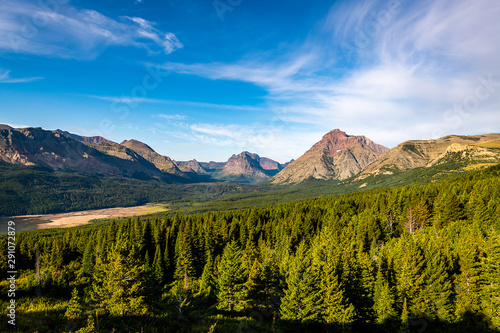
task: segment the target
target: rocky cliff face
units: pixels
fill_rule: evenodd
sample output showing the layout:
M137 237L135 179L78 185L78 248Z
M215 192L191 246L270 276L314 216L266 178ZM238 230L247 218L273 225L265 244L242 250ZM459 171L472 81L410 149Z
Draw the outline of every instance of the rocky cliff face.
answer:
M180 169L185 172L193 172L199 175L207 175L208 173L199 162L195 159L188 161L178 161L177 164L178 164Z
M342 151L348 149L352 147L361 145L366 147L370 149L376 153L381 154L389 150L389 149L381 145L375 143L371 140L364 136L360 136L348 135L344 132L338 129L336 129L331 131L324 135L322 139L313 145L306 153L312 152L320 150L326 150L333 156Z
M42 165L57 170L68 170L106 175L123 176L145 179L157 178L167 180L155 166L130 149L116 144L108 144L84 143L58 131L47 131L40 128L30 128L14 129L0 129L0 160L13 164L30 165Z
M276 172L277 172L281 171L284 167L283 165L269 158L263 157L261 158L260 159L260 165L262 168L262 169L271 171Z
M237 155L232 155L221 170L219 175L226 176L244 176L254 178L269 178L265 171L260 164L260 157L256 154L252 154L247 152L243 152Z
M248 152L245 151L237 155L232 155L227 162L217 165L213 163L210 165L218 168L212 171L211 175L214 179L225 180L239 181L253 183L264 181L268 179L275 174L282 168L280 164L273 160L265 157L261 157L257 154Z
M348 135L338 129L326 133L321 140L315 144L302 156L289 164L272 179L273 183L280 184L295 183L303 181L309 178L320 179L337 179L342 180L357 174L367 165L377 159L379 155L387 151L388 148L375 143L364 136L356 136Z
M89 137L85 136L82 136L65 131L58 129L53 132L55 132L64 135L79 141L87 143L93 143L97 144L102 143L111 144L115 144L117 143L100 136L93 136Z
M131 150L135 152L146 160L154 164L157 168L163 172L184 178L190 178L187 174L181 170L175 161L166 156L161 155L154 151L151 147L144 143L137 140L132 139L123 141L120 145L126 147Z
M496 163L500 162L500 134L487 134L476 136L462 136L452 135L437 139L429 140L415 140L405 141L382 155L375 161L366 167L360 175L360 177L366 177L370 175L386 174L413 169L419 167L428 167L452 160L457 161L462 161L466 160L476 163Z

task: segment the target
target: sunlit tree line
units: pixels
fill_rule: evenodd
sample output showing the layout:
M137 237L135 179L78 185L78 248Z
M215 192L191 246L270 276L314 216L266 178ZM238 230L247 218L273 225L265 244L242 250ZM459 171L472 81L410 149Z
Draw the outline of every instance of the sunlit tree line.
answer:
M30 325L22 319L41 314L40 324L64 330L139 330L183 332L223 332L254 331L258 332L417 331L424 326L436 332L500 331L500 166L438 183L387 190L379 190L314 199L262 208L171 217L131 218L127 220L70 229L19 233L17 239L19 282L19 325ZM6 271L6 256L1 254L0 269ZM6 248L6 238L1 238L1 247Z

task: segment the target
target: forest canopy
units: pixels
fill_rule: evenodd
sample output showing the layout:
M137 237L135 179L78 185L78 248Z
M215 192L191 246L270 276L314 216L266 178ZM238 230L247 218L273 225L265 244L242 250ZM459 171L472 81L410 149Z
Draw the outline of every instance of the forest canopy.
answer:
M499 332L500 325L500 164L493 167L439 182L393 189L376 190L312 199L266 207L190 215L143 217L67 229L21 232L16 235L17 267L19 272L17 284L17 331L51 331L110 332L114 331L175 332L357 332L361 331L382 332L411 331L442 332ZM0 258L0 270L7 272L7 257L3 251ZM8 284L4 278L0 283L1 293L7 294ZM7 237L1 236L0 247L7 248ZM8 302L2 299L1 304L4 313ZM5 319L0 329L8 330Z

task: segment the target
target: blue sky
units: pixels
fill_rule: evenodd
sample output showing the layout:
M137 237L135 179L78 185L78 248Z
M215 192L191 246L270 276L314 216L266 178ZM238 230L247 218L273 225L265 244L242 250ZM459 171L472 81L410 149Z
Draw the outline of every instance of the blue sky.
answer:
M157 151L178 160L225 161L233 154L246 150L284 162L298 157L330 130L339 128L350 134L362 134L390 148L407 139L429 139L451 134L482 134L500 131L500 19L500 2L492 0L440 0L342 1L178 0L36 0L1 0L0 5L0 121L16 127L33 126L48 129L62 129L83 135L101 135L118 142L133 138L147 143Z

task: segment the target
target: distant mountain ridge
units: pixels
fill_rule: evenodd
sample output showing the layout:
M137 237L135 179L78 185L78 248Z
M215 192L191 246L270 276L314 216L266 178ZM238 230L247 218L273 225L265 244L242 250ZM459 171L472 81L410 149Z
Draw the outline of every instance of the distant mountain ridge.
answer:
M62 171L73 171L104 175L130 177L140 179L155 179L172 183L223 181L254 183L269 181L274 184L283 185L291 185L310 179L343 181L348 179L356 181L372 176L400 174L418 168L429 168L426 174L432 174L432 167L451 162L457 164L456 170L500 163L500 133L468 136L450 135L442 138L429 140L408 140L390 150L362 135L349 135L338 129L328 132L299 158L283 164L247 151L232 155L226 162L177 161L158 153L147 144L133 139L124 141L119 144L100 136L87 137L60 130L51 131L40 128L16 128L0 124L0 161L27 166L39 165Z
M13 164L28 165L42 165L57 170L67 170L105 175L122 176L144 179L159 179L171 182L194 182L211 180L222 181L235 181L251 183L265 181L283 168L281 164L271 159L247 152L234 155L226 162L199 162L195 160L177 162L169 157L157 153L149 145L134 139L124 141L119 144L100 136L87 137L60 130L48 131L41 128L24 128L18 129L5 125L0 125L0 160Z
M245 151L237 155L232 155L222 168L215 173L214 176L219 179L235 180L255 182L267 180L282 169L282 165L277 162L268 158L261 158L258 154L250 153Z
M420 167L429 167L450 161L465 161L490 164L500 163L500 134L493 133L489 134L468 136L449 135L442 138L429 140L408 140L398 145L382 155L375 161L370 164L360 173L359 177L366 177L371 175L388 174L405 171Z
M163 177L162 173L151 163L147 161L134 152L124 147L106 152L101 151L92 147L93 143L84 143L58 131L47 131L40 128L30 128L14 129L0 129L0 160L13 164L30 165L42 165L57 170L68 170L91 173L139 178L171 180Z
M120 145L124 146L134 151L148 161L154 164L161 171L181 177L190 179L190 176L185 172L181 171L179 167L175 161L166 156L161 155L155 152L151 147L144 143L137 140L132 139L130 140L126 140L120 143Z
M58 129L53 132L55 132L68 136L76 140L89 143L94 143L98 144L99 143L115 144L117 143L100 136L93 136L89 137L85 136L82 136Z
M321 140L314 144L309 150L296 160L292 162L271 179L272 183L279 184L291 184L301 182L310 178L317 179L335 179L344 180L357 174L367 165L377 159L379 155L389 150L389 149L372 141L364 136L360 136L348 135L339 129L335 129L324 135Z

